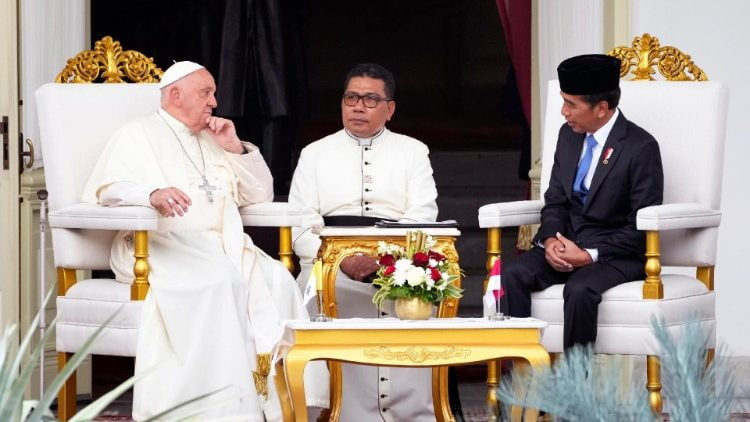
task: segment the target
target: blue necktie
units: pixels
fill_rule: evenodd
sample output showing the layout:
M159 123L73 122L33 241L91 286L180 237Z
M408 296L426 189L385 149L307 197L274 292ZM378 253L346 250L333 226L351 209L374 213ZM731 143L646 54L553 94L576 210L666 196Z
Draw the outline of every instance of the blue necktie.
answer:
M578 167L573 187L573 191L579 194L582 203L585 203L588 190L584 185L584 181L589 170L593 157L593 150L597 143L593 135L589 134L586 139L586 149Z

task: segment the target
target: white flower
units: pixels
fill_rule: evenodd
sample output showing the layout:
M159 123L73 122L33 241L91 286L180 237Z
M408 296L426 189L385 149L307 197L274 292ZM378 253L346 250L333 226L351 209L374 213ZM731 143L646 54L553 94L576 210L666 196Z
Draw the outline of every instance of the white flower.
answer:
M430 267L437 268L438 264L438 262L434 259L429 259L428 266Z
M441 282L437 283L436 286L435 286L437 290L442 291L447 287L448 283L444 282Z
M428 291L432 289L432 288L435 284L435 282L428 274L427 277L425 279L425 283Z
M406 276L407 281L410 286L414 287L419 285L423 283L426 278L426 275L424 269L417 267L412 267L407 271Z
M405 271L396 270L392 275L393 279L393 284L397 286L402 286L405 284L406 280L407 272Z
M379 241L378 244L378 254L380 255L384 255L389 253L389 246L386 242L382 241Z
M449 280L450 274L447 272L442 272L441 275L442 280Z
M436 241L434 240L432 236L428 235L425 240L425 245L426 249L430 250L431 249L436 245Z
M414 268L414 267L410 259L401 258L396 261L395 266L396 271L407 271L412 268Z

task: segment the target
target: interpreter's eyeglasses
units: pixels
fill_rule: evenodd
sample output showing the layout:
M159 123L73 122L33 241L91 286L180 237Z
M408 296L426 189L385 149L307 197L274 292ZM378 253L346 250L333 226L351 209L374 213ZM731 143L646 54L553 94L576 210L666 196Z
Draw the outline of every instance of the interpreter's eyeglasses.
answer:
M361 99L365 107L369 108L373 108L377 107L380 102L385 101L392 101L392 99L384 98L372 94L360 95L348 92L343 94L343 101L346 106L352 107L356 105L359 101Z

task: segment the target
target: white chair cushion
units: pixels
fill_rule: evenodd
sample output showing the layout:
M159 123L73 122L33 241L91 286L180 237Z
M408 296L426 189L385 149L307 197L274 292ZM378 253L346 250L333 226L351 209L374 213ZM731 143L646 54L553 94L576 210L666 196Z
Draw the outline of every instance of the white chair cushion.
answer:
M640 209L637 214L637 228L640 230L669 230L695 228L718 227L721 220L721 211L711 209L702 204L688 203L675 203L663 205L653 206Z
M65 296L58 296L57 301L58 319L56 331L57 352L76 352L107 319L120 309L119 313L113 319L104 329L99 339L91 350L91 354L122 356L135 356L139 322L141 317L142 301L130 301L131 285L108 279L91 279L77 282L68 291Z
M512 227L527 224L538 224L540 221L540 212L543 206L543 201L539 200L527 200L502 203L488 204L479 208L478 219L480 228L499 227Z
M694 278L682 275L667 274L661 276L664 287L664 298L659 300L642 300L643 281L635 281L622 284L609 290L602 295L602 301L599 306L596 350L600 353L610 353L642 355L659 353L651 331L651 316L659 316L671 330L676 330L687 322L691 315L696 315L710 335L711 345L715 343L714 320L715 294L707 289L704 284ZM563 295L564 283L532 294L532 307L531 316L548 322L549 326L543 333L542 344L551 352L561 352L563 340Z
M79 203L63 207L49 214L49 223L51 228L70 228L112 230L156 230L158 213L155 209L149 207L129 206L107 207L95 204L83 203Z
M302 225L302 213L300 208L285 202L270 202L266 203L261 203L240 207L239 211L242 219L243 225L257 227L298 227Z

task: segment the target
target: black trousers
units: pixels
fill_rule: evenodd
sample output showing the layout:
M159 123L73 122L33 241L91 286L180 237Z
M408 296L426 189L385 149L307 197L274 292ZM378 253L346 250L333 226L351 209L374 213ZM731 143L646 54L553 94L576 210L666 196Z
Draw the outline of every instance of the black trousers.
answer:
M566 284L563 291L564 305L564 345L566 349L576 344L585 344L596 341L598 308L602 293L611 288L629 281L641 279L645 276L642 261L619 259L607 262L597 262L570 272L557 272L546 262L544 248L535 247L504 266L501 279L507 300L502 303L504 313L517 317L530 317L531 301L530 296L532 292L543 290L555 284ZM616 266L612 264L625 264Z

